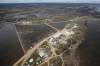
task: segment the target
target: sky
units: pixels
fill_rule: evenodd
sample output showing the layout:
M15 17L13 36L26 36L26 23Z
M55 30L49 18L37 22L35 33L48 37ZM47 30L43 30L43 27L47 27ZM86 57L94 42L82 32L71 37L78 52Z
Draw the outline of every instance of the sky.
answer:
M71 3L100 3L100 0L0 0L0 3L35 3L40 2L38 3L47 2L57 2L60 3L58 2Z

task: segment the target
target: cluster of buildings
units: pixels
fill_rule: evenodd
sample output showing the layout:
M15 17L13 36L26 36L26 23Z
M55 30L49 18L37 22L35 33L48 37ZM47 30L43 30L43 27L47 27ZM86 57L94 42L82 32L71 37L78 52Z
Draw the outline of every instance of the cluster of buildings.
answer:
M35 52L26 62L24 65L27 66L33 66L31 65L36 66L37 66L43 62L47 57L51 56L52 52L51 53L51 48L49 46L46 41L44 42L43 43Z

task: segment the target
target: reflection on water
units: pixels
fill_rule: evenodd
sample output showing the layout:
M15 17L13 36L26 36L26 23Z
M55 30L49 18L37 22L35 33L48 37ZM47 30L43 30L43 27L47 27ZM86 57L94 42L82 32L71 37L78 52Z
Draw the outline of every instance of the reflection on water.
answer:
M81 66L100 66L100 62L99 64L100 60L100 50L99 52L100 48L100 21L94 20L89 20L87 24L88 28L88 31L85 42L79 47L80 54L81 58Z
M11 66L17 59L18 61L18 58L22 56L23 52L22 51L18 40L16 35L14 25L10 23L6 24L8 23L2 23L0 26L1 26L0 33L0 66Z

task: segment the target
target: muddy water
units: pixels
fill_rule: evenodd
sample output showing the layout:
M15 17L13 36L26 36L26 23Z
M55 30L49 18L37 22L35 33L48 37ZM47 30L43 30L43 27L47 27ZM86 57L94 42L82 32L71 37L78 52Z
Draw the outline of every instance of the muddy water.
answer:
M23 55L23 53L18 40L16 35L14 25L10 23L4 23L0 24L0 66L10 66Z
M100 21L96 20L88 20L87 27L88 25L88 32L85 40L84 43L79 46L79 52L81 60L80 61L80 66L100 66Z
M0 66L10 66L23 55L23 53L18 40L17 35L16 37L15 26L13 24L9 23L4 23L0 24ZM87 24L88 28L88 32L86 37L84 43L79 46L79 51L81 52L79 52L81 60L80 63L81 61L81 66L100 66L100 57L99 59L100 55L100 50L99 52L100 48L99 50L100 46L100 23L99 23L100 21L94 20L89 20ZM37 36L41 34L41 32L44 36L44 32L48 31L51 28L46 28L43 26L44 27L40 26L42 27L38 26L34 26L33 28L32 26L32 30L34 30L37 32L33 33L29 33L28 36L25 36L29 38L28 40L32 40L32 42L36 41ZM56 24L51 24L55 26L56 25L57 25L57 27L57 28L62 29L62 28L64 25L63 23L62 25L60 24L58 25ZM44 30L45 28L46 30L46 31ZM39 31L40 30L42 31Z
M18 25L16 26L17 30L19 33L19 35L23 44L23 46L25 49L25 51L29 50L33 45L34 47L34 44L36 44L40 41L44 39L44 38L49 36L51 34L57 32L55 30L44 24L39 24L41 25ZM49 34L49 35L48 36L48 34Z
M64 28L68 22L58 22L54 23L48 23L51 25L54 27L55 27L60 30Z

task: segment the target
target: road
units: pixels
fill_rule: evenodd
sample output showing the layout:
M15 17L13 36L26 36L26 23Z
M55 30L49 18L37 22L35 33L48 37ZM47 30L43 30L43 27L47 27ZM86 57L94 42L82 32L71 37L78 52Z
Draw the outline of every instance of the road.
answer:
M17 64L19 64L22 60L26 61L29 57L30 59L30 56L34 53L37 48L39 48L39 45L40 47L43 43L43 42L48 40L52 35L50 36L43 39L45 40L43 40L37 44L35 44L35 46L31 49L20 59L12 66L17 66ZM61 32L59 31L54 34Z

